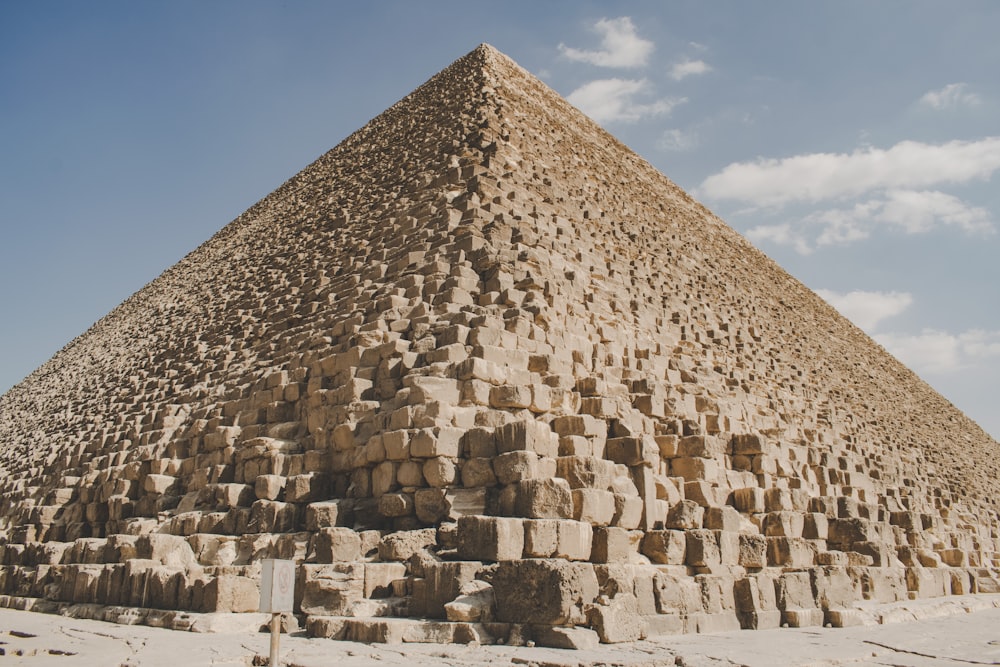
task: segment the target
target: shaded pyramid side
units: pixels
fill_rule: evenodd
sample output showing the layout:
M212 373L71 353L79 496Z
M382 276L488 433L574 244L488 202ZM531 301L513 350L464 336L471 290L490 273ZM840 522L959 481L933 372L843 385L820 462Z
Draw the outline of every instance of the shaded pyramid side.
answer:
M830 621L825 614L859 600L961 592L989 585L996 548L995 442L897 362L656 171L504 56L481 46L308 167L102 321L3 398L5 592L28 597L201 610L240 608L255 584L261 557L286 557L300 562L305 591L300 606L319 634L366 633L341 619L370 613L443 617L464 583L490 582L501 623L588 624L606 640L630 639L605 625L620 605L658 631ZM557 582L543 612L523 607L541 581Z

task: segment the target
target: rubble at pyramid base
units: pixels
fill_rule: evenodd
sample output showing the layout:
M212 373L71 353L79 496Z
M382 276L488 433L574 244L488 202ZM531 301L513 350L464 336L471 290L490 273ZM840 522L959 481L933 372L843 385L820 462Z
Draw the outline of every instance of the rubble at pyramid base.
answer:
M504 56L485 46L460 60L288 182L80 337L0 401L0 605L193 630L215 629L241 615L257 624L262 560L295 561L295 617L312 635L368 642L526 643L578 648L663 634L862 623L864 604L998 590L998 443L843 318L654 170Z

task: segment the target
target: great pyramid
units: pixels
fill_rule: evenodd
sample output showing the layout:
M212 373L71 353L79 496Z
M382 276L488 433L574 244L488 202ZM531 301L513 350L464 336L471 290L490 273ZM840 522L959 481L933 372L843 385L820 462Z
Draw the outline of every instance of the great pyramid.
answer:
M925 383L687 194L507 57L485 44L463 57L296 175L100 321L0 399L0 605L186 628L210 625L220 612L255 611L262 558L296 561L299 617L315 635L370 641L533 641L559 647L634 640L649 634L862 622L858 602L997 591L999 444Z

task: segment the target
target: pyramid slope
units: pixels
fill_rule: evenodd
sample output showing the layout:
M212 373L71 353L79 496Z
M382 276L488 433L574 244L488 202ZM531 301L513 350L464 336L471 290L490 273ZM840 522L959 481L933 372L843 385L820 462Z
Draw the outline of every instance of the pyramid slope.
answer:
M460 59L302 171L80 336L0 400L0 594L172 609L237 610L239 595L218 592L257 581L261 557L294 558L307 588L300 610L314 618L356 615L358 606L329 606L324 567L341 560L389 583L406 578L409 614L440 617L475 563L501 562L493 580L501 622L592 625L606 641L617 640L591 599L539 618L516 606L531 568L573 569L576 596L595 579L607 589L611 562L647 567L628 576L658 582L656 605L641 612L694 629L702 613L760 628L780 608L785 623L801 619L787 594L799 575L842 579L841 601L961 592L992 583L998 511L996 442L890 355L661 174L501 53L485 45ZM774 587L779 599L760 609L678 610L665 590L707 584L707 576L732 593L741 586ZM151 601L131 559L137 556L165 580ZM543 547L540 535L559 522L559 546ZM317 621L315 632L344 633L347 626Z

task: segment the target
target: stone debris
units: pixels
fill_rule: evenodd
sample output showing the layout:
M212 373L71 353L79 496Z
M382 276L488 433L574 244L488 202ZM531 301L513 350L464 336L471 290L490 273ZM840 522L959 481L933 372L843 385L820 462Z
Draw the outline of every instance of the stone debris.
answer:
M528 643L575 649L677 633L871 623L859 605L998 591L998 444L928 386L680 189L503 55L485 44L447 68L272 193L60 351L0 401L0 606L74 613L109 620L199 631L238 617L255 625L261 559L295 560L298 618L312 635L365 642Z

